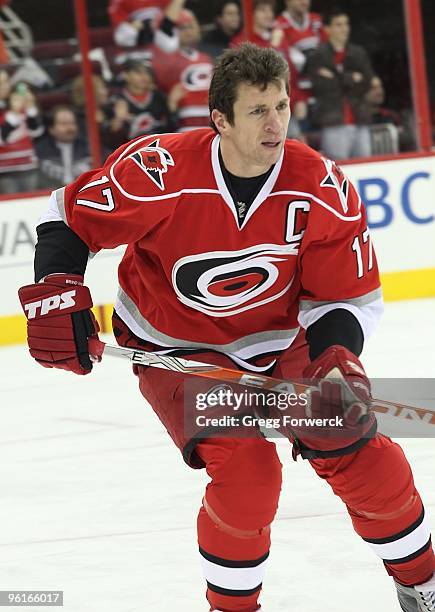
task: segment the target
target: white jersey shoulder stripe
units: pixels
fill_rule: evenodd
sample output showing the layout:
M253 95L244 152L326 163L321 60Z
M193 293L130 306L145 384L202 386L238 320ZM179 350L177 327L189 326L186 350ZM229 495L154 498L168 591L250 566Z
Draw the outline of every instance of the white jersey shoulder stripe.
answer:
M276 196L287 195L293 195L310 199L326 209L340 219L344 221L351 222L361 219L361 213L360 209L361 205L361 201L359 197L359 205L358 203L359 212L357 215L351 216L346 216L342 214L336 210L331 206L313 194L309 192L296 191L292 190L287 191L281 191L270 193L270 197Z
M342 309L347 310L355 316L361 326L365 341L373 332L378 324L384 308L381 288L377 289L357 298L345 299L327 302L328 301L318 302L304 300L300 302L300 309L298 317L298 321L303 328L306 329L330 311L338 309Z

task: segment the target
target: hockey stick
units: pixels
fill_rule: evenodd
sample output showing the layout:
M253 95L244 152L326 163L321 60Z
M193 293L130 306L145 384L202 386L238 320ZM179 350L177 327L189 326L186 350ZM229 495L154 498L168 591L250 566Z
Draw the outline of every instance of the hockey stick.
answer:
M211 379L222 382L226 382L253 388L287 394L301 394L308 390L311 386L298 382L284 380L238 370L176 357L108 344L98 340L89 340L89 347L91 355L99 357L107 355L128 359L132 364L153 367ZM373 399L371 409L374 413L385 414L403 419L418 421L430 425L435 425L435 412L429 409L411 406L383 400Z

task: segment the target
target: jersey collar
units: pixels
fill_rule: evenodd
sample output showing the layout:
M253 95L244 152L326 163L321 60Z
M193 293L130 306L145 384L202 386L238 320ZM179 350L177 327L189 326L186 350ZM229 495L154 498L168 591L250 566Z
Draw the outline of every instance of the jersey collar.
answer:
M291 15L288 11L284 11L283 14L287 20L291 25L293 28L299 31L304 31L309 27L310 19L310 15L309 13L305 14L302 24L299 24Z
M255 212L268 197L272 190L280 172L284 155L284 148L273 170L249 208L248 213L239 227L239 220L236 207L232 197L227 187L224 179L219 161L219 155L220 135L216 135L212 142L211 151L211 158L214 175L218 189L227 206L229 207L232 213L239 230L242 230Z

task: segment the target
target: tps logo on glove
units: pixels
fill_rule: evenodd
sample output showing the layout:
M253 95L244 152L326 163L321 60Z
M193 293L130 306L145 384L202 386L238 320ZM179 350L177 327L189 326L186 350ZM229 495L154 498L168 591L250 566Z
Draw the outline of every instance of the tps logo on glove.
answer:
M58 309L61 310L75 306L75 302L74 298L76 294L76 290L71 290L33 302L24 305L24 310L26 311L28 319L34 319L37 315L37 310L40 306L40 316L47 315L50 311Z

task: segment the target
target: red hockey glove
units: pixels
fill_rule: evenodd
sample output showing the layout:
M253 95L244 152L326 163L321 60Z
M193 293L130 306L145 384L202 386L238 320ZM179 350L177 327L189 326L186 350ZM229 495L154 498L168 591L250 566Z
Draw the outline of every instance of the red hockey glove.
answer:
M26 286L19 289L19 297L27 320L28 342L30 353L42 366L68 370L81 375L88 374L92 369L92 363L89 355L88 342L89 337L98 339L99 326L90 310L93 304L89 289L83 285L83 277L78 275L58 274L52 274L47 276L43 282Z
M371 388L369 380L359 359L350 351L343 346L335 345L327 349L304 369L303 378L312 379L317 388L309 392L309 408L310 416L324 418L343 417L346 424L352 426L364 421L369 412L371 401Z

